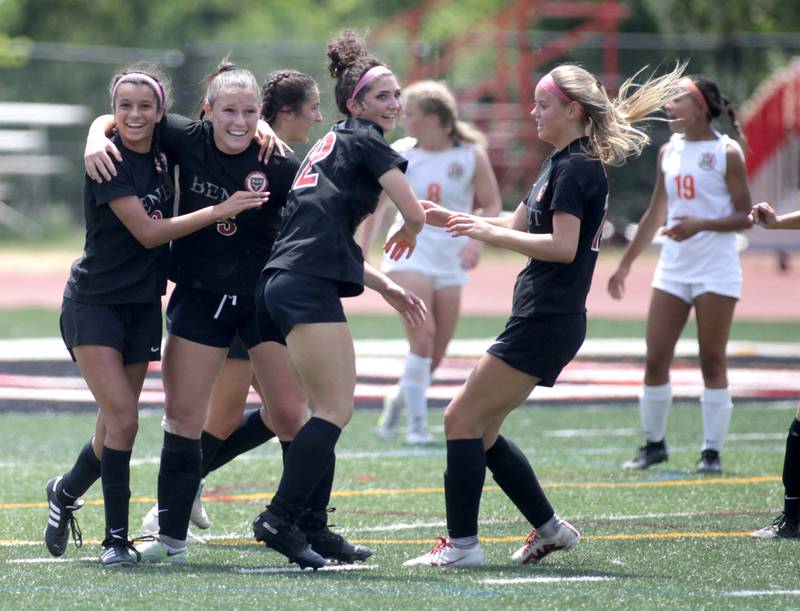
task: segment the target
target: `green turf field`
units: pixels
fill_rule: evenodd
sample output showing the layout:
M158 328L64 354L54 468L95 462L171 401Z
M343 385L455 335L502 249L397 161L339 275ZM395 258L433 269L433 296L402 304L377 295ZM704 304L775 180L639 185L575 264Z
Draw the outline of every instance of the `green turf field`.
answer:
M333 520L350 539L371 545L376 553L359 571L292 573L282 557L253 543L249 525L276 486L280 475L280 450L270 443L211 475L206 482L206 505L213 522L209 544L192 546L188 566L143 566L116 572L102 569L96 561L103 525L99 483L87 495L87 504L78 514L86 542L82 549L70 548L63 560L51 561L40 539L47 514L43 493L46 480L67 469L94 426L90 415L0 414L0 608L222 608L371 609L700 608L786 608L798 606L798 543L791 541L755 541L747 533L769 522L781 507L780 477L785 433L795 408L788 404L737 404L723 461L723 477L702 477L692 473L699 451L701 423L697 405L676 405L671 416L668 438L670 462L645 473L623 473L616 466L631 455L639 442L636 406L531 407L516 412L505 427L531 459L557 511L580 530L584 539L574 552L549 556L539 567L512 566L508 555L521 543L529 528L489 478L481 509L483 538L488 565L483 569L441 570L401 567L402 560L426 551L444 531L442 484L444 445L421 450L377 440L372 431L377 412L361 409L342 436L338 450ZM160 414L143 414L132 470L131 524L135 528L153 501L160 444ZM441 410L433 410L429 418L441 438Z

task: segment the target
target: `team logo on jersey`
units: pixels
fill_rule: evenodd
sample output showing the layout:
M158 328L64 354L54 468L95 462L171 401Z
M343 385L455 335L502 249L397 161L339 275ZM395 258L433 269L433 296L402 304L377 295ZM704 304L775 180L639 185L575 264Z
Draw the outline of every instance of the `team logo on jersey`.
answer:
M463 165L458 162L454 162L449 165L448 171L448 177L450 178L457 179L463 176L465 169Z
M704 170L713 170L716 165L716 155L712 152L707 152L702 154L698 162L699 167Z
M246 191L257 192L267 192L268 182L267 176L262 172L256 171L250 173L245 179L244 183Z

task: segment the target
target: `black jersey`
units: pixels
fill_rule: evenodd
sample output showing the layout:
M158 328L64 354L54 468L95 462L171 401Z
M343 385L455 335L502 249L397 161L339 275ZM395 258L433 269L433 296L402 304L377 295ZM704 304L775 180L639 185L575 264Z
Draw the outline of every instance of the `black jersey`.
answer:
M131 233L108 205L113 200L130 196L138 197L148 214L154 218L166 218L172 216L174 192L157 168L153 151L144 154L131 151L123 145L119 136L115 135L112 139L123 157L122 163L114 159L116 174L110 181L98 183L86 176L84 190L84 210L86 229L84 254L72 264L64 293L65 297L82 303L111 304L157 302L165 292L168 267L168 244L147 250Z
M549 262L531 259L516 280L511 316L526 317L541 313L583 313L599 249L599 243L607 206L608 185L603 163L583 152L588 149L588 139L580 138L561 150L553 153L546 159L525 201L528 214L528 231L534 234L553 233L553 214L559 210L573 215L581 220L578 244L574 260L570 263Z
M269 256L280 222L287 195L299 165L297 157L272 155L266 166L256 158L260 146L254 142L242 153L231 155L220 152L214 144L212 124L207 121L192 121L179 115L168 114L159 133L160 145L180 167L180 214L189 213L226 200L237 191L270 191L270 198L266 204L239 214L236 218L218 222L173 242L171 254L170 278L176 283L220 294L254 294L256 281Z
M408 162L390 147L383 135L383 130L376 123L356 118L350 118L336 124L309 152L302 164L290 192L283 222L271 257L266 268L291 270L338 281L340 296L354 296L363 292L363 254L353 235L360 221L375 210L381 190L378 178L395 167L405 171Z

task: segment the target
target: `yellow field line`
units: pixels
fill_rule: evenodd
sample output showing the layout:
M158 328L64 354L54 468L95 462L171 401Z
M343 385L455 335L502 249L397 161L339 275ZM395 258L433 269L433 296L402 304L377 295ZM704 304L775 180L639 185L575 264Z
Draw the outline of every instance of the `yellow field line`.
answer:
M661 533L619 534L587 536L582 535L581 540L585 541L654 540L687 539L743 538L752 536L750 532L669 532ZM365 545L431 545L435 542L431 538L423 539L353 539L350 543ZM231 538L206 541L205 545L222 546L234 546L244 545L263 546L263 544L250 539ZM521 535L516 536L494 537L480 537L481 542L488 543L519 543L525 538ZM9 539L0 539L0 546L6 547L38 545L44 545L42 541L33 541ZM88 545L101 545L101 539L84 539L83 544Z
M542 485L547 489L612 489L690 486L727 485L743 485L773 483L781 481L779 476L755 476L753 477L722 477L679 480L636 482L612 482L554 483ZM414 488L389 489L347 490L333 491L332 496L338 497L380 496L424 494L443 494L444 490L440 487L416 487ZM225 502L269 500L275 492L228 495L203 495L204 502ZM47 502L32 502L28 503L0 503L0 510L26 509L47 507ZM151 504L157 501L152 497L137 497L131 499L131 503ZM102 499L86 500L86 505L102 505ZM498 486L486 486L485 491L499 491Z

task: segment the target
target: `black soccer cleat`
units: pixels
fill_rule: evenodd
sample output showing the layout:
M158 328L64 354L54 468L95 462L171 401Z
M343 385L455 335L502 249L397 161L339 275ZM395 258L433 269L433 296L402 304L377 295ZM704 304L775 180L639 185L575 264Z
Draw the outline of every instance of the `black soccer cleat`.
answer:
M106 568L122 568L135 566L141 559L141 555L135 547L132 541L123 540L115 538L113 539L107 539L102 542L103 550L100 555L99 560L102 566Z
M720 474L722 471L720 456L718 450L706 449L702 450L700 458L696 466L696 472L704 474Z
M640 447L633 459L625 462L621 465L623 469L630 470L643 470L648 468L652 465L668 461L668 454L665 441L663 440L659 442L647 442L646 445Z
M48 481L46 488L49 512L47 524L44 531L45 544L50 554L56 557L62 556L66 550L70 531L76 548L80 548L82 544L82 533L73 513L83 507L83 501L78 499L71 505L63 505L58 499L56 489L62 478L59 476Z
M268 547L286 556L290 562L296 562L302 570L309 567L315 570L327 565L327 561L311 548L304 534L298 527L296 523L284 517L275 515L268 508L260 514L252 524L255 538L256 540L264 543Z
M372 550L364 546L351 544L340 535L332 531L327 523L327 514L333 512L335 508L325 510L313 511L307 511L301 514L298 523L312 549L321 556L327 559L348 564L358 561L364 561L373 554Z
M771 524L752 533L751 537L762 539L787 538L800 538L800 524L796 521L788 519L785 513L781 513Z

